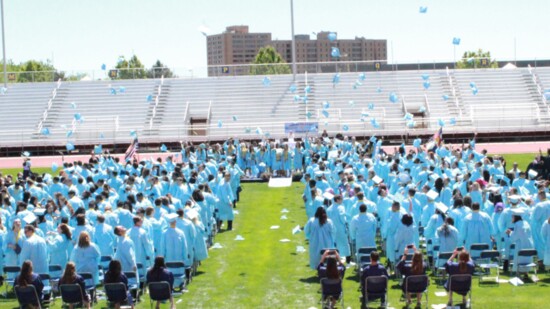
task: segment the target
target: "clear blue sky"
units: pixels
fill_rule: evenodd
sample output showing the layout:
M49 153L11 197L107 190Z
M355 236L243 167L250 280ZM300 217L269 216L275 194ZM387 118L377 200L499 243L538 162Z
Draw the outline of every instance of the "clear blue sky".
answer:
M291 37L289 0L155 0L49 0L4 0L7 53L7 58L18 62L30 59L52 59L57 68L68 71L79 70L98 70L103 62L109 67L115 65L119 55L131 56L134 52L148 68L157 59L171 67L188 70L206 66L206 39L196 28L205 24L213 34L222 32L228 25L249 25L251 32L271 32L273 38L287 39ZM457 57L467 50L482 48L490 51L496 59L514 59L514 37L517 42L517 59L550 59L550 0L477 0L331 0L295 0L295 34L307 34L324 30L337 31L339 38L352 38L356 36L388 40L388 57L392 60L391 45L395 62L453 60L452 37L460 37L463 41L457 49ZM428 11L425 15L418 12L420 6L428 6Z

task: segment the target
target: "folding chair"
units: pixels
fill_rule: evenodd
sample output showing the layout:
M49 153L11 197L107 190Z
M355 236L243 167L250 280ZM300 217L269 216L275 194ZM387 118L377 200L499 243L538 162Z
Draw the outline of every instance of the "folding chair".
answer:
M434 261L434 266L433 273L435 274L436 280L437 285L442 285L445 280L445 265L451 256L452 256L453 252L439 252L437 257Z
M136 302L139 302L139 297L140 283L137 272L124 272L128 280L128 290L129 290L133 293L135 293L135 296Z
M60 278L61 278L63 271L62 266L60 265L49 265L50 284L52 288L53 297L54 296L59 293L59 289L58 287Z
M95 282L91 273L79 273L82 278L84 279L85 283L85 292L89 293L90 297L90 303L94 303L95 298L96 290Z
M112 260L112 257L110 256L101 256L100 259L100 265L101 265L103 269L108 269L109 265Z
M10 286L13 287L15 286L15 279L20 272L21 269L20 266L4 266L3 269L4 274L6 274L5 285L6 289L5 296L7 299L8 295L8 289Z
M162 281L164 282L152 282L147 284L149 290L150 302L151 308L153 308L153 301L158 301L160 302L169 301L172 296L170 286L168 282Z
M449 281L449 294L456 293L463 296L468 296L468 301L464 305L468 308L471 303L472 293L472 275L466 274L458 274L450 276Z
M517 254L518 259L524 257L531 257L530 262L522 263L518 261L514 261L514 263L517 263L516 272L516 276L517 276L521 273L523 273L528 274L531 270L535 270L534 271L535 278L537 275L537 269L538 265L532 260L536 257L537 257L537 251L534 249L522 249L524 250L519 250ZM537 281L533 280L536 285Z
M496 269L496 274L495 281L497 287L499 284L500 260L501 260L499 251L493 250L483 250L480 256L480 260L488 262L478 264L480 268L489 270L489 276L491 269ZM492 282L492 277L488 276L484 276L484 274L480 272L478 284L480 285L484 282ZM488 281L484 281L484 279L488 279Z
M59 288L63 305L72 305L75 307L79 307L83 308L84 300L84 295L79 284L63 284L59 286Z
M146 270L141 262L136 264L137 271L139 278L140 284L144 283L146 280Z
M489 244L483 243L477 243L475 244L471 244L469 250L471 259L475 262L473 263L477 264L479 263L478 261L480 258L481 252L485 250L490 250Z
M320 280L321 284L321 290L322 294L320 302L323 308L334 308L334 302L340 302L343 309L344 307L344 298L342 286L342 279L332 279L324 278Z
M38 306L39 309L42 308L40 299L34 286L32 285L28 285L25 287L21 287L17 285L14 288L16 296L17 299L21 309L25 308L30 305L34 306Z
M167 269L173 273L174 281L174 287L178 286L182 292L185 288L185 266L183 262L166 262L166 265Z
M381 306L385 308L387 307L388 293L388 288L387 290L388 282L388 278L384 276L371 276L366 278L364 284L364 288L362 300L362 304L364 308L368 308L369 301L373 301L381 298Z
M427 275L414 275L412 276L408 276L405 281L405 298L408 293L410 293L413 295L421 293L425 294L426 304L426 309L428 306L428 293L429 279Z
M364 268L371 263L371 260L370 255L362 255L360 259L358 265L359 263L359 275L360 279L362 277L362 273Z
M44 286L42 291L42 295L44 300L43 302L45 303L49 303L54 301L55 300L52 296L51 278L49 274L39 274L39 276Z
M370 258L370 253L377 250L377 248L375 247L360 247L362 248L358 248L356 255L356 267L359 269L361 257L363 256L367 256L367 254Z
M121 304L129 302L128 301L128 296L126 288L124 284L122 283L108 283L104 285L104 289L106 294L108 303L111 305Z

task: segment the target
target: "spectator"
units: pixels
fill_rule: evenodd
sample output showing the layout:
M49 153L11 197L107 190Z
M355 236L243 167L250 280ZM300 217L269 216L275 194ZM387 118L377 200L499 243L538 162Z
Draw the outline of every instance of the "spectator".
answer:
M470 258L470 254L464 250L460 251L457 249L455 249L452 255L447 262L445 266L446 272L448 273L449 277L454 275L461 274L468 274L473 275L475 267L473 262ZM448 306L452 306L452 294L449 290L449 280L444 284L445 289L449 292L449 297ZM467 294L461 294L463 297L463 303L466 304L466 300L465 298ZM452 261L458 256L458 263Z
M129 305L130 305L132 309L134 308L133 299L131 294L128 290L128 279L122 271L122 266L119 260L112 260L109 265L108 271L105 273L104 280L105 284L112 283L123 283L126 288L127 292L127 301ZM119 309L121 304L116 302L115 307L117 309Z
M89 309L90 307L89 297L85 291L85 281L81 276L76 273L76 265L72 262L67 262L66 266L63 274L59 281L59 285L68 284L76 284L80 285L83 297L84 304L83 302L84 307ZM69 309L73 308L73 304L69 304Z
M379 264L379 253L376 251L372 251L370 254L370 264L366 266L362 269L362 273L360 285L361 285L361 292L364 298L364 285L365 281L368 277L375 276L384 276L389 279L389 274L384 266ZM381 297L381 304L385 304L386 300L385 295ZM369 301L376 299L378 297L369 297Z
M170 286L170 291L174 290L173 289L174 278L172 273L167 268L165 264L164 257L160 256L155 258L153 267L148 271L146 277L147 283L160 282L167 282ZM175 307L172 294L170 298L171 309L175 309ZM160 305L160 302L156 302L156 309L159 309Z
M33 285L40 300L42 300L43 296L42 293L44 286L39 274L33 273L33 265L31 260L25 260L22 265L20 274L15 278L15 285L22 287L25 287L29 285ZM40 304L34 304L35 306L40 307Z
M396 266L400 273L404 275L404 282L406 282L407 277L415 275L424 275L427 267L423 259L423 256L421 252L416 250L415 246L413 244L412 246L408 246L404 249L404 253L401 259ZM422 293L417 293L417 306L421 306ZM407 263L406 257L408 253L413 253L412 263ZM408 292L406 296L408 306L411 302L411 296ZM403 284L402 288L405 293L406 284Z

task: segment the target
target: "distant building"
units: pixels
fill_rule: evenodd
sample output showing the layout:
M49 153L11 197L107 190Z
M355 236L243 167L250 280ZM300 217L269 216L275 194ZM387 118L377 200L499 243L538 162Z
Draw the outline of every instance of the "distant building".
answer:
M207 36L208 70L209 76L230 75L247 75L250 69L244 67L224 67L224 65L234 65L251 63L261 47L272 45L288 63L292 63L292 40L271 40L271 33L249 33L249 26L229 26L224 33ZM323 31L316 34L316 39L312 40L309 35L296 35L296 63L317 62L358 61L379 61L383 63L387 63L387 41L361 38L337 40L330 42L328 38L329 32ZM338 47L340 51L340 58L331 57L332 47ZM306 67L298 66L299 73L305 71Z

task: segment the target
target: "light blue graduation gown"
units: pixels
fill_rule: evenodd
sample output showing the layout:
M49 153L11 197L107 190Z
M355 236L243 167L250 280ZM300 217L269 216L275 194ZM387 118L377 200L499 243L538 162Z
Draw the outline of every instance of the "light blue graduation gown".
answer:
M113 256L114 252L114 248L116 244L115 239L115 235L112 227L105 223L101 223L96 225L94 233L94 236L93 236L102 256Z
M394 253L395 255L394 260L398 258L403 255L405 247L411 244L415 244L418 249L418 244L415 239L415 235L417 232L417 230L413 223L409 227L401 223L398 227L394 236Z
M205 239L208 237L207 230L203 224L201 223L203 222L196 222L198 223L194 226L197 232L197 234L195 238L194 251L194 260L196 261L200 261L204 260L209 257L208 256L208 252Z
M464 243L466 250L470 250L470 246L473 244L483 243L486 244L491 245L491 235L494 235L493 230L492 223L490 217L486 214L482 212L472 212L464 219L463 223L463 227L460 233L460 241ZM470 252L474 258L478 252Z
M536 204L531 215L530 222L532 226L533 234L534 245L537 251L538 256L540 257L544 256L544 248L541 233L541 229L543 224L550 216L550 201L546 200Z
M544 265L549 266L550 266L550 225L547 219L542 226L541 231L541 235L544 247Z
M99 272L98 268L101 256L100 250L94 243L90 243L90 246L82 248L77 245L72 251L70 260L75 263L77 273L92 273L95 285L99 284Z
M395 212L391 211L388 216L386 223L383 227L381 231L381 235L383 239L386 239L386 254L389 261L394 262L395 260L395 235L400 225L402 225L401 218L403 214L399 211Z
M63 268L66 264L69 258L69 247L73 246L71 240L67 239L66 234L56 234L46 238L47 242L49 246L50 262L51 265L59 265Z
M350 238L355 242L357 251L359 248L368 247L376 247L376 243L375 238L376 235L377 221L373 214L367 213L361 214L361 213L353 217L350 224Z
M188 245L184 233L180 230L176 228L169 227L164 233L161 242L160 250L157 254L157 256L164 256L166 262L173 262L175 261L182 262L186 259L188 259Z
M513 271L518 271L518 266L517 268L518 263L530 263L533 259L530 257L519 257L518 254L519 251L525 249L533 249L533 240L531 230L529 223L523 220L521 220L514 223L514 229L510 235L510 242L515 245ZM544 255L540 255L541 257Z
M342 257L351 255L350 250L348 235L347 226L346 215L344 206L340 204L332 204L327 210L327 214L333 223L336 230L335 239L336 245L340 255Z
M13 230L9 230L5 237L3 245L3 251L5 255L4 265L11 266L20 266L19 259L19 255L15 253L13 249L8 247L9 244L15 245L16 243L20 246L22 246L24 235L22 230L18 233L19 237L16 236Z
M136 263L140 263L144 266L144 270L148 268L154 259L154 255L152 243L149 238L147 233L145 229L134 226L128 231L128 235L133 242L135 251L136 259ZM149 260L146 258L149 257Z
M114 258L121 262L122 270L124 272L129 272L134 271L137 266L136 261L135 247L133 242L130 238L126 236L127 237L118 236L117 238L118 240L117 247Z
M454 226L448 225L448 233L446 234L442 226L437 229L435 233L435 244L439 244L439 252L453 252L457 246L459 239L459 232Z
M197 235L194 224L187 219L176 218L176 227L181 230L184 234L188 245L188 256L184 257L184 261L185 265L189 265L193 264L194 258L194 249L195 239Z
M327 222L321 226L319 220L313 217L309 219L304 229L305 234L307 239L309 239L309 245L310 267L312 269L316 269L320 261L321 257L320 250L327 248L334 248L335 244L334 240L334 236L336 232L335 228L331 220L327 218Z
M234 219L233 208L232 204L235 199L231 186L229 182L225 182L223 179L218 186L217 194L216 194L219 200L218 204L219 214L219 219L223 221L229 220L231 221Z
M25 239L21 248L20 258L20 262L23 262L27 260L31 260L33 264L33 272L40 274L49 274L48 254L48 250L47 245L44 239L35 234L29 238Z

